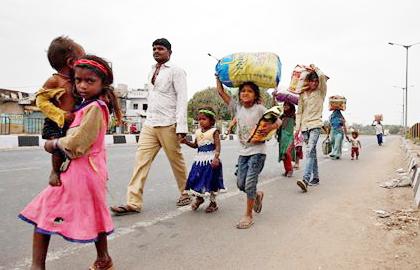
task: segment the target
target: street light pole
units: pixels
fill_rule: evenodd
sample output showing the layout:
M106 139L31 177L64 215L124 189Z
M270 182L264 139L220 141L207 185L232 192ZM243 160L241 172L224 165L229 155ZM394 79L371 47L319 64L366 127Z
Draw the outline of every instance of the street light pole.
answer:
M405 84L405 120L404 127L405 133L407 132L408 128L408 49L413 46L419 44L420 44L420 42L414 43L409 45L405 45L391 42L387 43L390 45L395 45L400 46L406 49L406 69L405 73L406 77Z
M405 113L404 106L405 108L404 104L405 100L404 102L404 97L405 87L393 86L393 87L402 89L403 91L403 101L402 105L401 124L402 127L405 128L405 119L404 115Z
M406 88L404 87L396 86L392 86L395 88L402 89L402 94L403 92L402 99L402 119L401 126L404 127L405 127L405 94ZM415 85L411 85L408 87L412 87Z

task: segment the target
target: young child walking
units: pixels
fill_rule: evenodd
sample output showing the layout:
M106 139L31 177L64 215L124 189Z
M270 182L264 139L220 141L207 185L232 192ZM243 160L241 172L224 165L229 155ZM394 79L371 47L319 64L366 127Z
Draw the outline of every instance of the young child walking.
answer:
M359 157L359 153L362 146L360 141L358 138L359 134L358 131L352 131L351 133L351 137L349 140L352 146L351 151L351 160L355 160L354 159L355 156L357 161Z
M299 169L300 160L304 159L303 158L303 147L302 149L304 139L302 134L299 130L298 132L295 132L294 138L294 142L296 154L295 162L293 166L294 169Z
M253 214L253 210L257 213L261 212L264 193L261 191L257 191L258 178L264 166L266 155L266 148L265 143L252 143L248 142L261 117L265 113L266 109L261 103L260 92L259 88L254 82L245 82L240 85L239 90L239 102L235 101L225 90L220 80L217 77L216 82L217 90L220 96L233 112L237 120L237 132L240 144L238 163L237 185L240 190L246 193L247 197L246 206L246 210L244 215L236 226L239 229L246 229L251 227L254 223ZM261 131L262 137L271 131L279 128L281 124L281 120L279 119L273 124L268 123Z
M214 127L216 119L216 115L211 107L199 109L197 119L201 127L195 131L195 142L190 142L184 138L182 142L193 148L198 148L187 182L185 190L197 198L191 206L193 210L197 210L202 203L204 203L204 197L210 196L210 202L205 211L207 213L217 212L218 208L216 201L216 196L219 191L224 190L222 167L220 160L221 143L220 142L220 133L217 128Z
M113 225L111 217L106 201L106 184L108 176L106 160L105 136L109 121L109 113L113 113L119 122L121 114L117 100L112 88L113 78L112 70L109 64L101 58L87 55L75 62L75 73L74 77L76 92L84 99L75 111L75 118L69 128L65 137L45 141L45 150L51 153L59 149L64 152L71 160L67 170L60 175L61 181L61 186L49 186L45 189L26 206L19 216L23 220L35 225L33 240L32 269L45 269L45 263L51 234L61 235L65 240L82 243L95 242L97 257L90 269L95 270L113 269L112 260L108 253L107 242L107 235L113 232Z
M288 177L293 177L293 170L292 161L296 159L296 156L294 144L294 139L295 115L295 107L292 103L288 102L284 102L283 106L284 112L280 118L282 121L281 127L277 131L277 136L279 151L279 156L278 160L279 162L283 161L285 171L282 175Z
M78 100L73 93L73 83L72 79L74 62L85 54L83 48L78 44L68 37L61 36L54 39L49 46L47 54L50 66L58 72L53 74L44 84L42 88L36 93L36 104L41 111L46 116L42 133L42 139L53 139L65 136L67 130L74 117L73 110ZM52 168L49 179L49 184L53 186L60 186L60 168L65 158L64 154L61 151L57 150L52 153Z

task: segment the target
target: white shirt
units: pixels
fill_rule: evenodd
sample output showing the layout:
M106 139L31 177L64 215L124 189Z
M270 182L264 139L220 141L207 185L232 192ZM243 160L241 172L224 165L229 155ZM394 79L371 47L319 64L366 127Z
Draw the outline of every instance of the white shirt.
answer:
M381 124L377 123L373 126L375 126L375 129L376 135L381 134L383 134L383 126Z
M240 144L240 148L239 153L240 156L248 156L256 154L266 154L266 144L262 143L256 144L248 143L248 141L263 114L265 113L266 109L263 105L259 104L255 104L247 109L238 102L232 99L229 105L231 111L232 109L237 120L237 132Z
M176 133L188 133L187 118L187 93L186 74L184 70L174 65L168 61L162 65L155 79L155 84L153 85L151 81L156 68L156 64L152 66L152 69L148 77L147 88L149 93L148 98L148 108L144 125L155 127L162 127L176 124Z

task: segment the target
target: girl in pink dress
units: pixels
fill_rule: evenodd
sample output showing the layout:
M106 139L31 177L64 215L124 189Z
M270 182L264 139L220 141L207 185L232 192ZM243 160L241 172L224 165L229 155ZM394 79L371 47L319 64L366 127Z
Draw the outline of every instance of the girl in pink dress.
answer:
M62 167L61 177L62 186L49 186L44 190L20 213L19 217L35 226L33 241L32 269L45 269L45 263L51 234L58 234L68 241L84 243L95 242L97 257L90 269L96 270L113 269L113 264L107 248L107 235L113 232L113 224L106 201L106 184L108 175L106 161L105 136L108 125L110 112L114 114L120 122L121 114L112 86L113 78L112 70L107 62L101 58L88 55L76 61L74 79L77 92L83 100L82 104L75 110L75 118L67 132L66 137L45 141L45 150L51 153L58 149L64 152L70 159L70 163Z

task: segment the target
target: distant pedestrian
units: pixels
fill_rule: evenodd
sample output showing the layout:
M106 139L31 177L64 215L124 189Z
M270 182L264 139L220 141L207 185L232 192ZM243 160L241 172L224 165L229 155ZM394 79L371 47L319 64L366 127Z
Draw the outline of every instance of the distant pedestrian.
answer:
M65 152L71 161L61 174L61 186L49 186L40 193L19 215L21 219L34 225L32 269L45 269L45 263L51 234L61 235L65 240L82 243L95 242L97 257L90 269L95 270L112 269L113 265L107 246L107 235L113 232L114 228L109 210L107 206L106 189L108 175L106 162L105 137L109 121L109 112L113 112L118 120L122 120L118 102L111 85L113 81L113 74L110 65L104 60L96 56L86 56L75 62L75 72L74 79L77 92L84 100L75 111L75 119L70 126L65 137L46 141L45 150L52 153L58 149Z
M126 204L118 206L112 206L111 211L116 215L123 215L140 213L143 206L143 193L145 185L151 165L161 148L163 148L168 159L177 183L180 196L176 204L178 206L184 206L191 203L191 199L185 191L186 177L187 179L185 162L181 149L180 141L185 137L188 131L187 118L187 89L186 74L184 70L174 65L170 60L172 52L171 47L171 43L165 38L156 39L152 44L153 56L156 62L149 74L147 86L148 90L148 106L146 119L139 138L134 167L130 181L127 188L127 195Z
M196 197L191 206L193 210L197 210L204 201L204 197L210 197L210 202L206 209L206 213L211 213L218 210L218 206L216 202L216 195L222 190L224 190L222 166L220 159L221 146L220 139L220 131L215 127L216 115L212 108L208 107L199 109L197 118L200 128L195 131L195 142L190 142L185 139L182 142L193 148L198 148L198 151L194 159L194 161L187 180L186 189L187 192Z
M85 55L84 49L78 44L68 37L61 36L54 39L49 46L47 53L48 59L51 67L57 71L46 81L41 89L35 94L37 106L45 116L44 125L42 132L42 139L53 139L65 136L68 128L74 118L72 111L79 101L73 92L73 82L71 77L74 72L74 64L76 60ZM60 168L65 159L65 155L59 150L52 152L52 169L49 178L49 184L53 186L57 186L61 185L60 176Z
M330 116L329 120L331 128L331 135L330 133L332 147L332 151L330 154L331 159L336 160L341 158L342 153L342 149L344 137L346 137L347 141L349 141L349 138L347 134L346 122L345 119L340 110L336 109L338 110L334 110Z
M133 122L130 126L130 134L138 134L139 132L137 128L137 125L134 123Z
M295 114L295 105L289 102L284 102L283 104L284 112L280 118L282 121L281 127L277 131L277 135L279 154L278 160L279 162L283 161L285 172L284 170L283 176L289 177L293 177L293 168L292 161L296 160L296 156L294 142L294 130L296 117Z
M239 190L245 192L247 196L246 209L245 213L237 225L237 229L246 229L251 227L254 222L253 215L253 210L257 213L261 212L264 193L261 191L257 191L257 186L259 175L263 169L266 157L266 146L264 142L258 143L254 143L248 142L255 128L266 109L260 102L260 89L254 82L244 82L239 87L239 102L235 101L225 90L218 77L216 83L217 90L220 96L233 112L237 121L237 132L240 144L238 163L237 184ZM267 123L267 125L260 133L261 136L265 136L271 131L279 128L282 120L278 119L274 124Z
M355 157L357 161L358 160L361 148L362 148L360 140L358 138L359 134L358 131L352 131L351 134L352 137L351 137L349 141L350 141L352 146L351 149L351 160L354 160Z
M382 146L383 142L383 140L384 130L380 120L376 121L373 121L372 126L376 127L375 128L375 131L377 139L377 142L379 146Z
M327 86L326 84L327 78L321 71L321 70L313 65L310 65L312 72L308 74L307 79L309 86L307 90L299 95L298 108L296 115L296 129L297 131L301 130L304 140L307 145L305 166L304 170L303 179L297 181L297 185L301 188L303 192L307 192L309 185L319 185L319 177L316 146L321 132L321 128L323 124L322 117L323 105L327 90Z

